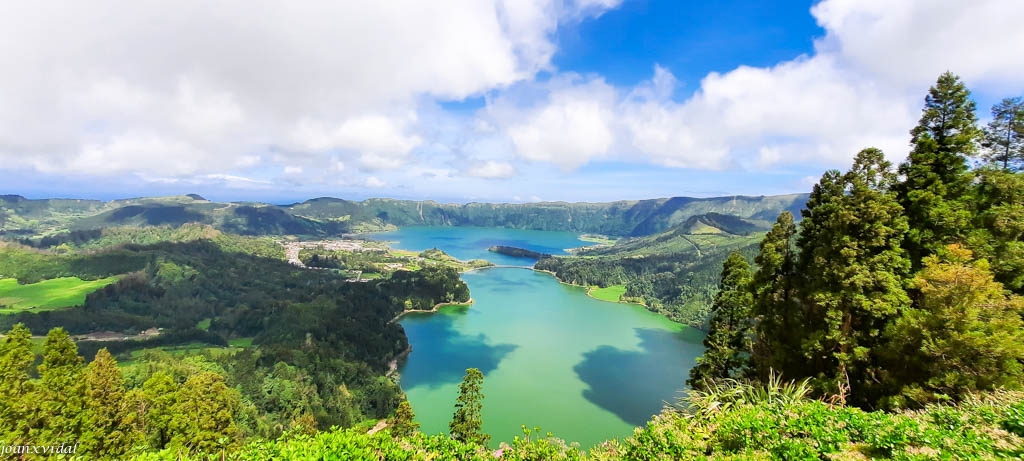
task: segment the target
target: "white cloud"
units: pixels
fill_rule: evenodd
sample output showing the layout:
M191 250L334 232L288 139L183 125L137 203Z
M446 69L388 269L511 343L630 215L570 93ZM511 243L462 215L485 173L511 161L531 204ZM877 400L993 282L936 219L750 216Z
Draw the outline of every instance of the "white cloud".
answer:
M511 163L501 161L489 160L484 162L480 162L470 166L465 172L468 176L488 179L497 178L507 178L517 174L517 170Z
M825 32L812 54L766 67L742 67L706 76L682 99L673 73L655 65L651 79L631 87L613 87L600 76L560 72L550 64L557 47L553 35L561 25L594 17L619 5L620 0L473 0L265 3L259 9L239 0L212 3L186 0L169 9L145 2L94 1L87 2L11 2L0 17L0 28L10 40L0 40L0 54L11 63L0 76L0 168L30 168L50 173L97 174L147 174L162 178L228 181L240 188L246 178L285 172L274 180L328 184L337 181L374 188L420 178L417 185L476 178L504 178L553 165L569 170L599 159L701 169L772 169L794 164L844 167L858 150L869 145L883 148L893 160L903 156L926 89L941 71L951 70L993 97L1024 92L1024 60L1019 59L1024 37L1024 2L1005 0L822 0L811 11ZM442 102L483 95L487 108L473 114L444 111Z
M917 120L923 95L939 74L947 69L961 74L967 82L1012 92L1024 91L1024 61L1018 58L1024 42L1024 29L1014 26L1024 21L1024 2L985 0L969 4L956 0L824 0L811 10L827 34L816 43L816 53L763 68L742 66L728 72L707 74L691 97L679 102L672 97L677 84L671 72L656 65L652 79L624 92L600 88L600 78L568 79L570 85L551 90L546 100L510 116L507 101L495 99L490 110L504 116L507 133L521 157L572 167L600 158L646 161L668 166L704 169L765 168L777 165L815 163L843 168L859 149L872 146L884 149L892 160L902 159L908 151L908 130Z
M386 186L386 182L374 176L368 176L365 181L365 186L372 188L378 188Z
M571 75L547 86L547 96L539 106L525 110L506 106L513 103L499 100L490 110L493 116L504 121L505 132L515 146L519 155L528 160L552 162L565 168L574 168L608 153L614 142L613 126L614 118L615 89L599 78L586 80Z
M349 158L365 168L391 168L409 162L408 153L424 141L417 133L415 112L424 101L459 99L506 87L549 67L554 48L553 34L561 22L594 16L617 2L542 0L397 0L385 2L327 1L261 3L259 8L240 0L212 3L195 0L185 0L170 8L151 3L102 0L86 3L45 0L5 5L0 28L9 39L0 40L0 54L10 63L0 75L0 168L28 166L84 174L108 174L130 169L165 174L220 172L238 158L274 148L279 156L329 159L321 153L333 149L351 151ZM179 152L184 156L132 159L122 147L133 143L139 147L134 157Z

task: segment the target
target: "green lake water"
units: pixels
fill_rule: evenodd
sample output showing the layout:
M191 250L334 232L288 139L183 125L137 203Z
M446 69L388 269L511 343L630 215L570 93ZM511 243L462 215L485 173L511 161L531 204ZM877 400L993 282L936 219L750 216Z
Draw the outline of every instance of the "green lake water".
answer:
M465 368L478 367L484 374L484 430L492 435L492 446L521 433L520 425L534 426L586 448L608 438L628 436L636 425L642 425L666 403L677 399L690 369L702 351L702 333L670 321L639 306L600 301L586 296L585 289L561 284L551 275L526 269L496 268L465 273L463 277L476 303L469 307L448 307L435 314L411 314L401 320L413 349L401 371L400 384L407 394L424 433L446 433ZM396 248L415 250L437 247L463 259L483 257L500 264L529 264L533 262L486 253L486 247L497 244L517 246L560 255L561 249L585 245L570 233L477 228L427 228L406 228L396 232L377 234L377 238L393 241Z

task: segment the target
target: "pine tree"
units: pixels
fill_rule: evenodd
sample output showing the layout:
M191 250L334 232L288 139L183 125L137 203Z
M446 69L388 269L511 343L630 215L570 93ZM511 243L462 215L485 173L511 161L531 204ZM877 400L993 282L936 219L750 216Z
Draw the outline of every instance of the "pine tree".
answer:
M388 423L392 435L396 438L403 438L411 436L420 426L418 422L415 422L415 417L412 408L407 399L403 399L399 404L393 416Z
M984 151L982 156L985 161L1001 166L1005 170L1020 170L1024 161L1024 98L1017 97L1013 98L1006 98L993 106L991 110L992 119L984 131Z
M752 297L749 290L750 274L750 267L745 258L738 251L732 251L724 262L718 292L713 300L709 332L703 342L705 349L702 357L698 358L696 366L691 369L688 385L694 388L702 388L707 381L728 378L738 378L746 374L749 366L750 338L750 312Z
M752 370L758 378L765 380L774 373L786 376L799 374L804 362L800 357L798 329L802 315L793 294L794 272L793 238L796 232L793 215L787 211L779 215L775 224L760 243L760 250L755 259L757 269L752 278L750 289L752 293L752 315L755 321L754 332L755 340L752 353Z
M903 366L892 367L895 381L900 385L899 394L891 400L890 405L899 407L920 405L950 398L958 399L972 392L992 390L998 387L1020 390L1024 374L1024 298L1006 295L1001 284L995 281L985 259L973 260L971 251L952 244L941 256L933 255L925 259L924 268L912 282L921 293L921 302L898 320L887 332L892 341L889 354Z
M487 445L491 436L482 432L482 403L484 396L482 391L483 375L478 368L469 368L459 388L459 395L455 404L456 409L449 427L452 438L459 441L480 445Z
M38 369L39 377L39 399L33 434L33 439L45 444L66 442L70 440L80 440L85 424L84 416L85 404L85 383L83 379L83 359L78 355L77 346L63 328L54 328L48 333L43 349L43 360Z
M138 439L138 434L130 423L131 418L125 397L126 391L123 376L116 362L107 349L103 348L98 351L93 361L87 366L85 376L85 400L86 408L85 419L87 426L82 438L83 450L100 459L118 459L124 456Z
M971 180L965 159L975 154L982 134L976 125L975 104L970 98L970 92L957 76L946 71L929 91L919 124L911 130L912 150L907 161L900 165L899 172L905 179L897 186L898 199L908 218L910 227L905 244L914 266L918 267L922 258L951 243L962 242L970 229L971 216L968 197Z
M801 330L811 333L803 340L804 352L821 391L841 395L851 394L858 403L870 402L878 390L874 388L880 368L873 349L881 343L881 334L886 324L898 315L910 302L902 284L911 266L901 245L907 229L907 223L891 189L896 179L882 152L876 149L865 149L858 154L851 170L841 177L827 175L817 187L802 224L802 233L799 240L801 267L805 269L800 289L802 301L807 308L807 323Z
M31 416L31 408L35 401L35 387L30 380L29 369L35 358L31 348L31 332L23 324L18 323L6 334L0 343L0 438L7 443L15 445L29 442L29 420Z

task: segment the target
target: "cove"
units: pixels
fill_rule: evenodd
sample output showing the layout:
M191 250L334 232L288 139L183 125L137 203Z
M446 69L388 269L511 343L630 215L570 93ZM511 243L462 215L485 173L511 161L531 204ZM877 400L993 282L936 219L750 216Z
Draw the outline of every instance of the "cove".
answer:
M626 436L660 410L665 402L674 402L698 356L702 353L702 334L637 306L600 301L587 296L584 288L560 284L553 276L527 269L494 268L464 273L463 277L476 304L443 308L434 314L409 314L401 320L413 349L400 372L400 382L425 433L446 433L465 368L478 367L484 374L484 430L492 436L492 446L521 434L521 425L534 426L586 448L609 438ZM392 241L395 248L418 250L437 247L461 259L483 258L502 265L532 265L532 260L499 255L485 251L491 245L510 245L553 254L563 254L562 249L586 245L573 233L482 228L416 227L374 235L379 239Z

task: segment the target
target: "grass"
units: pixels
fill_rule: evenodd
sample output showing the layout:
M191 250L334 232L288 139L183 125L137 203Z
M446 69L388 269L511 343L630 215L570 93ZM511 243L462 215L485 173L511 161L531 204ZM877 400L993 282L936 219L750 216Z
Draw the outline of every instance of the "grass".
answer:
M252 337L244 337L240 338L234 338L227 341L231 347L244 348L252 347L254 338Z
M20 312L28 309L43 310L51 310L82 305L85 301L86 295L94 291L117 281L117 277L111 277L90 281L84 281L76 277L64 277L54 279L44 280L36 283L22 285L12 278L0 279L0 305L5 306L0 309L0 314L7 314Z
M213 320L209 318L205 318L197 323L196 328L201 330L208 331Z
M619 302L622 296L626 291L626 287L623 285L613 285L604 288L592 287L587 291L590 296L600 300L614 302Z
M600 245L613 245L618 239L611 238L601 235L586 234L579 237L579 240L590 243Z

